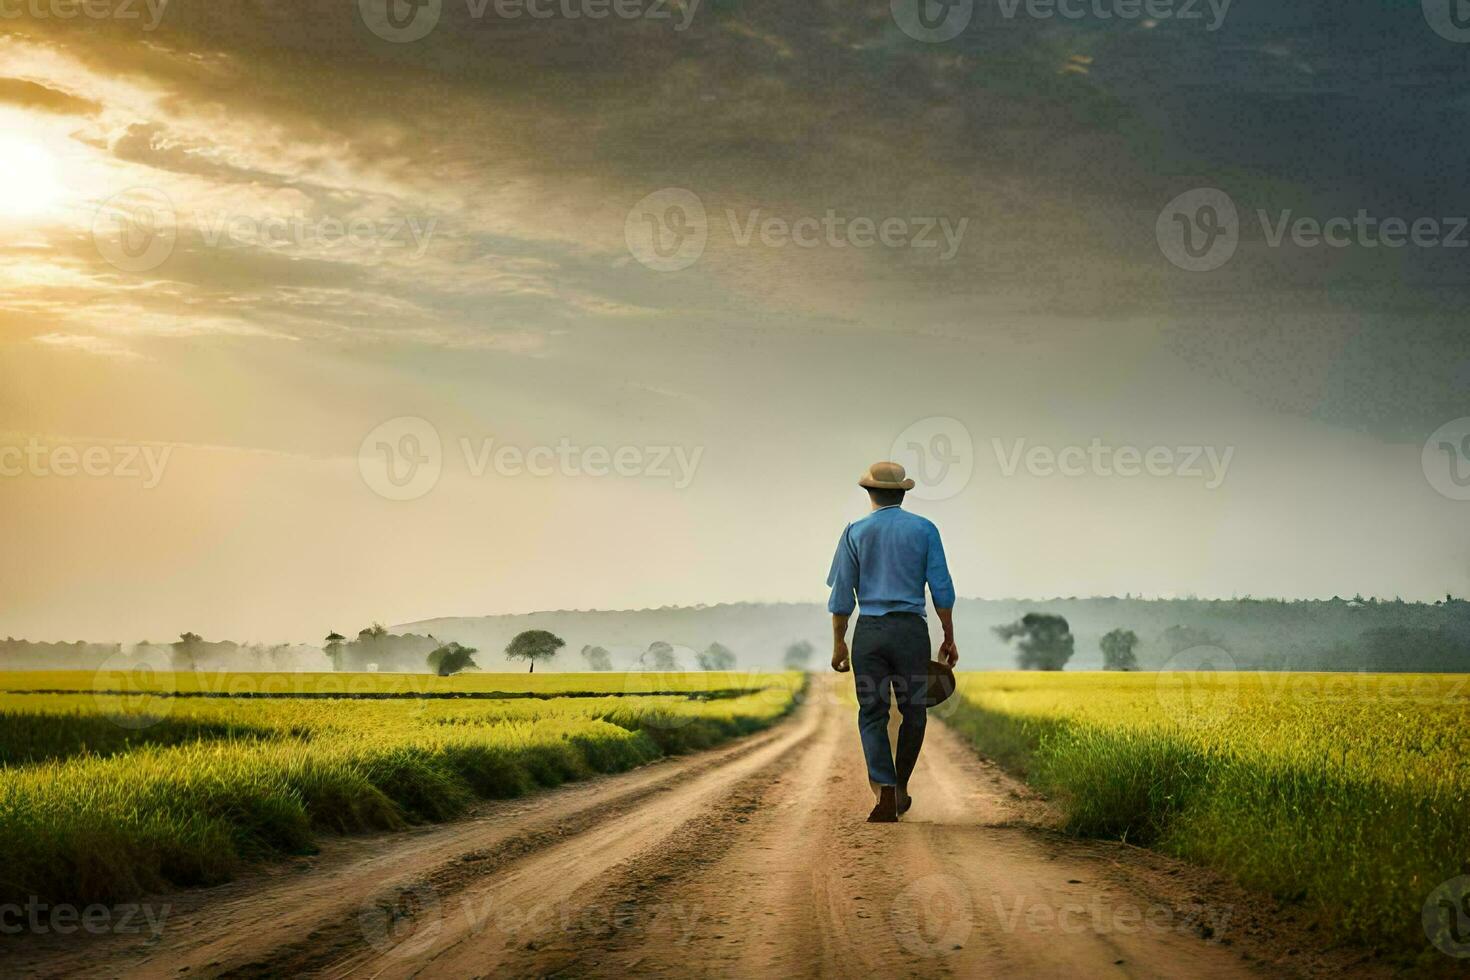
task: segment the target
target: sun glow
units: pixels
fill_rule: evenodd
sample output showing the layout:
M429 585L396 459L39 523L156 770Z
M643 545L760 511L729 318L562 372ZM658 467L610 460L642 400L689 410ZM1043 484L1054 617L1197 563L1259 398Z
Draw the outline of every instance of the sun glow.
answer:
M0 132L0 220L30 219L58 213L68 192L58 176L59 160L40 142L20 134Z

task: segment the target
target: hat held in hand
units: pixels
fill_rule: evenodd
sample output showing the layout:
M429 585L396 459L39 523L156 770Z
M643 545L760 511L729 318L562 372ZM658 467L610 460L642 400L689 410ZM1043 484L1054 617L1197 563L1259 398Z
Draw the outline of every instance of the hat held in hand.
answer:
M859 481L860 486L871 489L900 490L911 490L915 485L914 479L906 478L906 470L901 464L890 461L880 461L871 465Z
M930 660L927 666L927 681L925 695L925 706L931 708L943 703L954 693L956 686L956 679L951 668L942 661Z

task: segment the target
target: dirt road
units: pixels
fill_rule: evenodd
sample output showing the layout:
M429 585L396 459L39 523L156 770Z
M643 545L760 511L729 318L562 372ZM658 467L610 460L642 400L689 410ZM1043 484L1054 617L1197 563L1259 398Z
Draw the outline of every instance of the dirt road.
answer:
M520 801L485 805L473 819L394 835L334 842L320 856L216 888L174 896L161 937L118 936L34 944L15 950L3 972L46 975L415 977L630 976L808 977L825 976L1254 976L1255 927L1228 895L1196 893L1206 886L1187 868L1123 845L1075 842L1039 827L1046 809L1018 784L975 756L941 725L932 724L913 788L916 805L898 826L864 823L870 804L852 710L838 695L839 678L827 678L793 717L767 732L713 751L571 786Z

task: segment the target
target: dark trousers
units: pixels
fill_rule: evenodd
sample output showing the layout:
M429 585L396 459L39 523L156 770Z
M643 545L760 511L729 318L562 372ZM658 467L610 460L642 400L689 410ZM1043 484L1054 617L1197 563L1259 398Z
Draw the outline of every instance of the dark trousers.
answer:
M912 613L892 613L882 616L859 616L855 631L851 658L859 706L858 723L870 781L883 785L907 785L922 746L926 722L925 694L930 646L927 624L923 616ZM898 736L896 765L889 741L890 690L903 718Z

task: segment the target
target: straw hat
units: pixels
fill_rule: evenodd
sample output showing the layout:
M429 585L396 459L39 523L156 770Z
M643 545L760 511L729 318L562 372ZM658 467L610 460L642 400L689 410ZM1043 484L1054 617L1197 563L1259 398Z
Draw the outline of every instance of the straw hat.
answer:
M858 482L860 486L871 489L910 490L915 486L914 480L907 478L903 465L890 461L881 461L872 464Z

